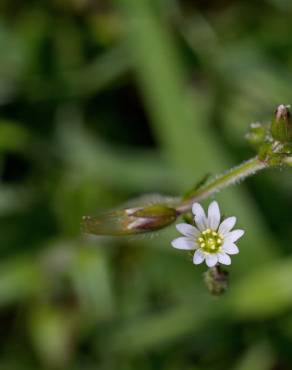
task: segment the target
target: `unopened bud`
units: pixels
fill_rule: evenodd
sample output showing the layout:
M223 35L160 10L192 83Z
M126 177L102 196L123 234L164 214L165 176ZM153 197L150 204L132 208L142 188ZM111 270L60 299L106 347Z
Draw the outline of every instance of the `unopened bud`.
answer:
M211 268L206 272L204 274L204 281L210 293L214 295L221 295L227 291L229 281L228 276L228 272L223 270L220 266L216 266L212 268Z
M248 142L252 145L257 147L257 146L262 144L265 140L267 135L267 127L264 125L258 122L256 122L251 124L248 133L246 134L246 138Z
M275 112L275 117L273 121L272 120L271 131L272 135L274 139L284 143L291 142L292 142L292 129L290 113L289 108L291 107L288 105L283 105L283 104L278 106Z
M135 208L131 208L110 212L100 216L94 217L87 216L83 217L83 229L85 233L100 235L110 235L114 236L123 235L130 235L156 231L165 227L173 223L177 217L177 211L173 208L160 204L156 204Z

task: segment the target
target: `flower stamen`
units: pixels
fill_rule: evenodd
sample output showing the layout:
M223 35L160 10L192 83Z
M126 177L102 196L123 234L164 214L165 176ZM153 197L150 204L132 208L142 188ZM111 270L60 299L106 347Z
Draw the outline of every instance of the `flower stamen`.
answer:
M211 253L211 254L220 252L222 244L223 244L223 236L217 232L208 228L208 229L205 230L201 232L200 236L197 238L197 242L202 250L207 253Z

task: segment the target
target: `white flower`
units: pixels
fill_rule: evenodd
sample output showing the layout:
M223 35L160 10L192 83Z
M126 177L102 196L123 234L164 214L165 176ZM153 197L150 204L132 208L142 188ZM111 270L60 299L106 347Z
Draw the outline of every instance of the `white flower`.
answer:
M231 231L236 222L236 217L229 217L220 223L221 218L218 203L214 201L209 205L208 212L208 216L206 216L203 207L198 203L193 203L192 210L196 227L186 223L177 224L176 227L179 232L185 236L172 240L172 245L174 248L186 250L195 250L193 257L193 264L201 264L205 259L207 266L212 267L219 263L227 265L231 265L231 259L229 255L231 255L239 253L239 249L235 243L244 233L244 231L239 229Z

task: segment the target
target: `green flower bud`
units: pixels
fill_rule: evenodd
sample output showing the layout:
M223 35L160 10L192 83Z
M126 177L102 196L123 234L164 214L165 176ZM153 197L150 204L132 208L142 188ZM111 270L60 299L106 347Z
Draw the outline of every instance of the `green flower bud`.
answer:
M204 281L210 293L214 295L221 295L227 291L229 281L228 276L228 272L223 270L222 269L219 265L217 265L212 268L211 268L206 272L204 274Z
M114 236L125 235L130 235L148 232L152 232L163 228L175 222L177 216L177 212L175 209L162 204L156 204L135 208L131 208L110 212L100 216L94 217L87 216L83 217L83 231L86 233L98 235L110 235Z
M267 126L257 122L251 124L248 133L246 134L246 138L249 143L250 144L257 147L258 146L265 142L267 135Z
M282 104L278 106L275 112L275 117L273 121L272 120L271 131L272 135L274 139L284 143L288 142L292 142L292 128L290 116L290 112L289 110L290 106L286 105L286 106Z

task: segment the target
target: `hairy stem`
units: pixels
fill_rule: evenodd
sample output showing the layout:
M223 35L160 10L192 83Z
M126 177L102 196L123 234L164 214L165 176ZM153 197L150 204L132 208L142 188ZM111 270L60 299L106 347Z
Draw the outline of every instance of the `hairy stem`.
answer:
M198 188L192 195L189 199L185 200L178 206L177 211L181 214L188 212L191 208L194 202L202 200L223 189L224 188L239 182L249 176L254 174L259 171L269 166L266 162L259 160L257 156L233 168L227 172L217 177L203 186Z

